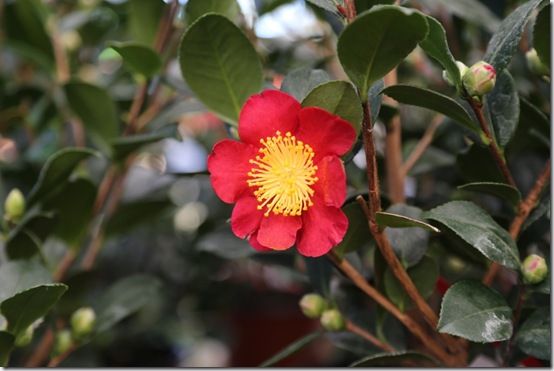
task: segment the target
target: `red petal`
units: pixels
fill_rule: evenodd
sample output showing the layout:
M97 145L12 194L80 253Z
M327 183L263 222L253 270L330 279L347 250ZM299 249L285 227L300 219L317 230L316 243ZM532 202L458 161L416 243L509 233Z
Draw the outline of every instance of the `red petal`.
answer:
M298 124L298 116L301 106L292 96L276 90L267 90L259 94L251 96L244 105L240 113L238 130L240 139L244 142L259 146L261 138L274 136L277 131L281 131L284 135L287 131L294 132Z
M269 216L262 219L260 227L257 234L257 239L260 244L274 250L284 250L290 248L295 243L297 232L302 225L302 221L301 217L295 216L287 216L271 214Z
M273 250L268 248L264 246L263 246L258 242L257 237L257 233L253 233L249 238L248 241L253 248L258 251L263 252L268 252Z
M341 207L346 197L346 178L344 166L341 160L336 156L326 156L318 164L318 169L317 174L318 180L313 187L316 194L323 199L324 203L328 206Z
M310 145L315 153L314 161L318 161L322 158L328 155L335 155L340 156L346 153L353 145L356 135L355 131L351 124L337 116L317 107L308 107L300 110L299 117L299 126L296 133L296 137L300 140Z
M302 216L303 229L299 235L297 246L298 251L303 255L309 257L318 257L323 255L330 251L336 245L341 242L348 228L348 219L340 208L325 206L322 201L316 199L313 206L308 209Z
M230 203L234 203L244 191L249 190L247 183L247 173L251 170L252 166L248 161L255 157L257 153L256 147L236 141L226 139L217 143L214 147L212 152L208 157L208 168L212 185L219 198L225 202Z
M249 236L257 230L263 217L263 211L257 209L258 203L254 196L245 196L238 199L233 209L231 220L231 227L234 234L238 237L243 239Z

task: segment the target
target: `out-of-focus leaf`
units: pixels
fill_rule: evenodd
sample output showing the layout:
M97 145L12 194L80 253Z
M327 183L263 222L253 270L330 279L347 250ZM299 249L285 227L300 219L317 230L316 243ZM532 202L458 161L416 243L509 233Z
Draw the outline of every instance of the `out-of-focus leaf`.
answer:
M237 238L230 230L229 226L223 226L200 237L195 247L200 251L204 251L215 255L225 259L234 260L247 257L256 254L256 250L251 247L247 241Z
M466 201L453 201L434 208L423 215L427 219L436 221L444 225L469 244L479 251L489 259L507 267L513 269L518 270L520 266L519 256L516 244L507 231L499 225L482 209L473 203Z
M240 110L247 98L261 89L263 77L260 61L255 50L246 37L233 23L223 16L215 14L208 14L199 18L186 32L181 42L179 59L182 73L184 78L197 97L208 107L213 110L230 123L237 124Z
M44 316L63 294L67 289L66 285L58 283L43 285L31 288L25 291L19 293L10 298L3 301L0 305L0 310L8 322L7 331L17 336L20 332L24 331L36 320Z
M307 68L299 68L288 73L283 80L281 86L281 90L295 97L298 101L302 102L315 87L326 82L330 81L330 77L324 70Z
M442 167L451 166L455 164L456 160L455 156L450 153L430 145L416 163L410 170L408 174L411 176L415 176L435 170ZM405 140L403 147L403 156L406 161L409 155L418 143L418 140Z
M162 15L163 14L164 6L168 6L161 0L129 0L127 4L129 15L129 20L128 27L133 40L146 45L153 45Z
M51 212L43 212L35 210L31 210L24 216L22 221L12 230L8 236L8 240L16 235L22 231L26 231L32 233L38 240L43 241L51 233L52 229L56 222L56 216Z
M362 101L366 101L369 89L376 81L383 77L406 57L427 35L428 27L425 16L418 12L410 9L388 5L379 5L360 15L344 29L339 38L337 48L338 56L345 71L360 92ZM394 39L394 43L389 42Z
M113 285L96 301L94 306L97 314L97 322L96 332L100 333L107 330L126 317L134 313L140 309L146 304L158 293L161 288L161 284L157 278L148 275L138 274L121 279Z
M551 60L550 53L551 27L551 20L550 16L551 12L551 6L552 5L548 4L540 11L537 17L534 28L533 33L533 45L536 50L541 62L550 69Z
M474 342L487 343L506 340L511 337L513 328L512 323L512 311L503 297L499 293L477 281L459 281L448 289L443 298L438 326L438 332L459 336Z
M131 229L142 223L153 220L173 204L167 199L162 199L160 200L143 200L122 204L107 222L106 229L106 234L109 235L122 233Z
M497 77L496 83L492 92L487 95L487 106L496 139L499 145L503 147L509 142L516 130L519 119L520 109L519 97L515 83L509 72L504 69Z
M209 13L218 13L230 19L228 20L234 21L240 13L240 9L236 0L189 0L185 7L186 16L186 21L188 25L192 24L197 19L203 15Z
M4 367L8 365L10 354L14 347L15 337L8 332L4 331L0 331L0 367Z
M316 258L304 257L305 262L308 276L313 289L324 297L328 297L330 292L330 284L333 268L332 270L332 265L326 257L320 257Z
M0 286L0 302L11 297L17 293L39 285L52 282L51 276L47 269L43 266L37 258L7 262L0 265L0 282L3 282Z
M306 96L302 102L302 107L316 106L324 109L331 113L339 116L350 123L359 134L361 127L362 115L362 108L358 97L353 87L350 83L343 81L331 81L323 84L316 87Z
M475 182L473 183L469 183L458 187L458 189L462 190L485 193L497 196L510 202L513 206L517 206L521 199L521 195L519 191L514 187L507 184L502 183L486 182Z
M525 222L522 227L522 231L524 231L530 226L546 214L550 220L551 198L550 196L545 195L539 202L539 203L531 213Z
M486 53L483 59L495 67L497 74L498 74L507 67L511 60L517 49L526 24L533 11L542 3L546 3L546 0L531 0L521 5L503 20L499 28L489 42Z
M300 350L322 335L324 333L321 331L316 331L306 335L290 344L279 352L268 359L262 363L261 363L259 367L268 367L274 365L280 361L299 351Z
M104 140L108 140L116 136L119 130L116 106L106 90L98 86L77 80L73 80L64 85L64 89L70 108L82 121L86 129Z
M14 235L6 241L6 253L7 257L11 260L27 259L35 255L41 255L40 246L41 245L40 241L32 232L25 230L21 230L20 232Z
M368 224L367 219L360 206L357 202L352 202L345 205L342 209L347 217L349 222L347 231L343 239L333 250L341 258L348 253L354 251L368 243L372 238Z
M441 8L445 9L452 14L461 18L468 22L479 25L488 31L492 33L496 31L500 25L500 21L496 15L484 4L478 0L458 0L454 1L434 0L419 0L423 3L431 8L433 14L440 13Z
M339 14L335 3L333 0L306 0L309 2L321 8L336 14Z
M122 56L124 64L134 72L142 75L147 78L154 76L160 70L162 63L160 56L155 51L149 47L135 42L118 42L114 41L107 44Z
M111 32L117 28L119 20L116 12L110 8L105 6L100 6L91 11L75 12L68 13L68 17L74 15L78 16L80 12L83 19L82 23L77 25L79 35L84 45L96 45L104 40ZM60 22L60 31L63 31L63 24L64 18Z
M465 178L469 181L474 182L487 182L504 183L505 179L497 166L488 149L477 144L473 144L467 151L459 154L457 158L457 164ZM479 163L479 167L475 165Z
M374 354L356 361L349 366L352 367L412 367L416 366L423 367L435 367L440 365L439 362L430 356L422 353L411 351L403 351L405 352L384 353Z
M68 179L80 162L89 157L97 154L97 152L89 149L79 148L69 148L61 150L50 156L42 168L37 181L26 200L29 207L42 199L50 196L60 190L64 181Z
M125 160L128 156L142 147L159 141L166 138L175 137L178 135L177 127L173 125L157 132L121 137L111 140L112 152L112 159L117 162Z
M402 215L400 215L388 212L376 212L376 220L378 224L382 227L401 228L406 228L415 227L425 229L432 232L440 232L439 229L429 224L419 220Z
M412 105L429 109L443 114L451 118L466 128L478 134L480 133L480 129L477 124L473 121L465 109L453 99L434 91L413 86L407 85L394 85L384 89L382 92L400 103Z
M533 312L521 326L517 333L515 340L516 344L524 353L543 360L550 360L551 356L551 314L549 308L539 308Z

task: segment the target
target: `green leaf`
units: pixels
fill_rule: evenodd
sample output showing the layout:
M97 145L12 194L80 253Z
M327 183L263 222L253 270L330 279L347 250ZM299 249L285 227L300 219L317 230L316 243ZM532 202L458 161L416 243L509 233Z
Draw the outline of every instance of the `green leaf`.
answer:
M40 249L41 243L39 239L31 232L26 230L21 230L20 232L10 237L6 242L6 253L7 257L11 260L28 259L35 255L41 255L41 251Z
M72 80L64 85L64 89L68 103L71 109L82 121L86 129L93 133L104 140L108 140L116 136L119 131L119 126L116 107L112 99L106 90L98 86L76 80Z
M439 332L459 336L474 342L487 343L508 340L512 334L512 311L503 297L499 293L477 281L466 280L458 282L449 288L443 298L439 321L437 328Z
M108 43L108 46L115 50L123 59L124 64L133 72L140 74L147 78L151 77L158 73L162 65L162 62L160 57L154 50L147 46L134 42L120 42L115 41Z
M361 123L363 114L359 99L353 87L350 83L343 81L331 81L323 84L316 87L306 96L302 102L302 107L316 106L324 109L338 116L351 123L358 134L361 129Z
M290 344L279 352L260 364L259 367L268 367L273 365L297 352L315 340L324 333L321 331L316 331L306 335Z
M494 89L486 98L488 110L498 144L502 147L506 146L512 137L516 130L519 119L520 110L519 109L520 104L517 89L515 82L508 71L506 69L498 75Z
M4 331L0 331L0 367L4 367L8 366L8 362L10 357L10 354L14 347L15 339L13 335L8 332Z
M422 221L405 216L387 212L376 212L376 220L380 227L401 228L406 228L415 227L425 229L432 232L440 232L439 229L429 224Z
M160 21L163 17L164 6L168 6L161 0L130 0L127 2L129 22L128 23L128 28L131 35L131 39L146 45L153 45L159 26Z
M466 128L478 134L480 133L480 129L477 124L473 121L465 109L453 99L434 91L413 86L407 85L396 85L385 88L382 92L388 96L401 103L426 108L443 114L451 118Z
M428 256L424 256L418 263L407 270L408 275L409 275L422 297L426 299L431 296L435 289L435 285L439 274L439 270L438 266L434 260ZM396 278L390 268L387 268L384 277L384 286L387 297L402 311L403 311L409 308L413 305L412 301L408 295L404 290L401 284Z
M12 297L3 301L0 305L0 310L8 322L8 331L16 336L23 331L35 321L47 314L50 309L59 299L67 289L66 285L60 283L37 286L19 293Z
M323 296L328 297L330 293L330 283L332 275L333 267L329 260L325 257L312 258L308 257L304 257L304 262L305 260L307 274L311 284L313 290Z
M215 14L208 14L199 18L186 32L181 41L179 58L182 74L188 85L195 94L204 104L230 123L236 124L242 106L248 97L262 88L263 77L261 63L255 50L246 37L233 23L223 16Z
M421 48L430 56L436 60L445 69L457 88L459 87L461 80L460 72L456 64L456 61L451 53L447 42L446 33L440 22L431 16L427 16L427 19L429 27L429 32L427 36L420 44Z
M521 326L515 338L516 345L525 353L542 360L550 360L551 356L551 314L549 308L539 308L533 312Z
M513 206L517 206L521 199L521 195L518 189L510 185L502 183L488 182L476 182L472 183L468 183L458 187L458 189L462 190L485 193L497 196L510 202Z
M360 206L357 202L352 202L343 206L343 211L347 217L349 222L347 231L343 239L333 250L341 258L348 253L357 250L372 240L372 238L366 217Z
M542 63L550 70L551 61L550 54L550 49L551 21L550 17L551 11L551 5L549 4L540 11L538 15L534 26L533 35L533 45L536 50L539 57Z
M469 181L478 182L489 182L504 183L505 180L490 152L489 149L478 144L474 144L469 147L467 151L458 154L457 159L457 164L465 178ZM479 167L475 165L479 163Z
M380 79L371 86L368 92L368 99L370 106L370 110L371 118L372 122L376 122L376 121L379 116L380 111L382 103L382 97L381 92L384 87L384 80Z
M492 65L498 74L507 67L516 51L528 20L532 13L544 0L531 0L521 5L507 17L502 22L498 30L491 39L488 45L486 53L483 59Z
M410 170L408 174L412 176L416 176L422 174L435 170L442 167L453 166L456 162L455 155L433 146L429 146L413 167ZM403 147L402 151L404 160L406 160L419 142L418 140L411 139L413 140L407 140L403 143Z
M458 0L454 1L434 0L419 0L423 3L431 8L430 14L440 14L440 12L445 10L449 13L458 17L468 22L482 27L490 33L494 33L498 28L500 24L499 18L484 4L478 0Z
M281 85L281 91L285 92L295 97L301 103L313 89L319 85L329 81L330 79L329 75L324 70L307 68L301 68L292 71L285 76Z
M192 24L196 20L206 13L218 13L230 19L228 20L234 21L240 13L240 9L236 0L189 0L185 7L185 18L188 25Z
M407 367L420 366L435 367L440 365L439 362L430 356L425 354L413 351L401 351L403 352L386 353L382 353L370 355L352 363L349 367Z
M339 15L336 5L335 1L331 0L306 0L309 2L323 9L331 12Z
M136 312L154 299L156 294L161 290L161 284L159 280L152 276L142 274L138 274L121 279L109 288L95 303L95 308L97 315L97 322L96 332L99 333L107 330L126 317Z
M233 234L228 225L221 225L198 239L195 248L199 251L210 253L224 259L232 260L236 260L254 255L256 252L249 244L246 240L239 239Z
M520 266L520 262L517 247L514 241L510 236L508 232L499 225L482 209L473 203L466 201L453 201L442 205L427 212L423 215L427 219L434 220L442 224L451 230L457 235L480 252L489 259L509 268L517 270Z
M79 148L67 148L59 151L50 156L42 168L37 181L30 193L27 199L27 203L28 207L34 204L38 201L51 195L60 190L63 184L69 177L80 163L82 161L94 155L96 156L97 152L89 149Z
M0 302L11 297L20 292L39 285L52 282L51 276L47 269L43 266L37 258L32 259L12 261L3 263L0 266L0 282L3 282L0 286Z
M117 162L124 161L129 155L143 147L150 144L155 143L163 139L173 137L177 137L178 133L177 126L171 125L159 131L155 132L115 138L110 142L112 149L112 159Z
M159 199L153 200L144 199L132 202L126 203L119 206L117 210L110 218L107 222L106 229L105 231L107 235L120 234L130 230L140 224L148 221L152 221L162 213L169 207L173 205L168 199Z
M378 80L383 77L396 66L426 37L428 30L426 18L419 12L405 8L387 5L379 5L360 15L344 29L338 40L337 50L340 61L346 73L357 87L362 101L366 101L369 88Z
M362 12L367 10L376 5L391 5L396 1L394 0L355 0L355 2L357 13L362 13Z

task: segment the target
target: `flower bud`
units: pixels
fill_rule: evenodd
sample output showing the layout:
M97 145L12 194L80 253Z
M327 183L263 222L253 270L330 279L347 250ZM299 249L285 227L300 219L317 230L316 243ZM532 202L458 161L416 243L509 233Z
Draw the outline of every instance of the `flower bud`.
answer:
M30 324L24 332L20 333L15 340L15 345L18 347L24 347L28 345L32 340L34 332L34 326Z
M522 272L524 281L529 284L535 284L540 282L544 280L548 273L548 268L544 258L536 254L532 254L527 256L522 265Z
M62 354L66 352L72 345L73 341L71 333L69 330L63 330L59 332L58 332L55 339L55 343L52 352L54 357Z
M536 49L535 50L534 48L529 50L526 54L526 56L527 64L530 70L535 74L540 76L549 75L549 71L547 65L543 64L538 55Z
M4 210L6 219L13 221L18 221L25 212L25 200L23 195L19 189L15 188L10 191L10 192L6 198L4 205Z
M324 298L318 294L312 293L303 296L299 303L302 311L307 317L312 318L319 318L327 307L327 304Z
M463 62L457 61L456 60L456 64L459 70L460 74L460 76L464 76L464 75L468 68ZM449 85L454 86L455 84L452 79L448 72L445 69L442 74L443 79L444 79Z
M326 330L331 331L340 331L345 329L346 325L344 320L340 312L336 309L330 309L324 311L322 315L320 320L322 325Z
M496 72L493 66L483 61L480 61L471 66L464 74L462 78L463 85L469 95L473 97L480 97L492 91L495 85L496 79Z
M82 338L90 334L94 327L96 319L95 313L93 309L89 307L83 307L74 312L71 317L71 324L73 335L77 338Z

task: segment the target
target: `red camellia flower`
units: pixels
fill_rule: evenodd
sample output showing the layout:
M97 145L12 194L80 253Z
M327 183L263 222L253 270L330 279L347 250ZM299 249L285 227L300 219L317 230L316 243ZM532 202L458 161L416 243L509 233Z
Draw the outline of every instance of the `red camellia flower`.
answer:
M350 149L355 139L355 132L348 122L322 109L314 107L303 108L293 97L277 90L268 90L249 98L240 112L238 130L240 141L225 139L216 144L208 159L208 168L211 175L211 183L217 195L226 203L235 203L231 218L231 227L234 234L241 238L247 238L253 248L262 251L287 249L295 245L303 256L315 257L323 255L342 240L348 226L348 220L340 208L346 198L346 181L344 167L340 157Z

